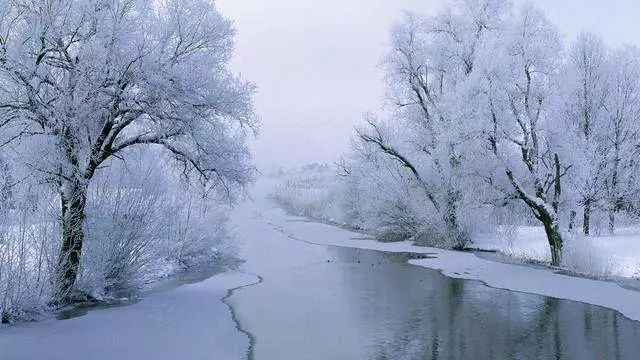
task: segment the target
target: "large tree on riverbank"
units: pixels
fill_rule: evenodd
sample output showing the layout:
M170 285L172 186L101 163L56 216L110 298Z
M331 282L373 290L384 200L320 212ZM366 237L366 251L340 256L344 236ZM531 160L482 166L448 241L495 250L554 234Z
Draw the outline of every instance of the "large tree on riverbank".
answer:
M516 4L506 0L458 1L451 7L432 17L409 16L392 31L392 47L386 63L391 115L384 120L368 115L366 127L358 129L354 154L359 155L350 167L385 172L401 181L387 181L390 187L403 187L406 193L423 197L429 210L417 216L403 214L414 211L404 204L384 213L388 223L410 218L411 229L420 229L420 223L435 223L423 235L414 230L411 236L433 238L439 236L431 229L441 227L455 241L448 241L449 246L465 247L472 227L487 222L489 212L495 212L495 226L514 221L519 225L538 224L544 226L553 265L561 265L566 228L571 229L581 221L584 233L589 235L594 211L608 212L612 232L617 212L637 213L638 191L636 150L640 142L637 127L639 97L637 50L630 48L611 52L594 36L581 35L567 53L557 30L540 9L528 3ZM348 176L376 177L363 171L346 171ZM505 214L503 208L516 209L519 215ZM577 219L577 207L582 207L583 219ZM476 211L476 219L468 219L471 211ZM379 207L384 209L388 201L382 201Z
M232 75L226 67L232 52L234 31L229 21L221 17L210 1L198 0L1 0L0 5L0 123L3 137L1 144L14 150L41 179L52 184L58 190L61 230L60 253L57 261L56 298L62 302L69 301L81 261L88 186L97 171L112 158L126 160L127 151L136 147L153 146L163 149L172 156L174 168L189 179L197 181L229 199L254 176L244 137L256 127L251 105L252 85Z
M562 61L562 47L556 27L549 22L540 10L529 5L520 7L513 16L485 50L483 65L480 73L483 83L480 93L486 96L484 109L477 120L485 124L483 133L487 134L490 154L499 164L494 173L485 175L499 182L504 175L513 192L513 198L521 200L544 227L551 253L551 264L560 266L563 244L563 239L560 224L559 207L562 200L562 180L571 166L562 156L562 135L556 128L559 121L555 118L554 101L558 94L554 86Z
M394 115L390 121L392 127L404 127L403 138L395 139L382 131L382 126L370 118L366 127L358 131L359 140L372 146L385 157L402 165L406 173L417 185L418 192L423 193L443 229L441 233L445 239L444 243L459 249L465 248L470 240L461 220L461 214L468 210L464 208L464 191L468 185L468 163L474 159L469 154L477 151L476 135L479 129L469 120L475 109L459 105L466 100L462 91L475 83L475 72L478 55L486 40L502 24L502 18L510 6L502 1L484 0L472 2L461 2L459 7L430 18L407 15L404 22L396 26L392 32L392 48L385 60L390 98Z
M600 178L610 166L600 164L584 156L585 149L602 149L594 144L596 130L601 133L605 91L602 77L608 76L603 59L597 59L599 49L590 50L586 41L578 44L572 54L573 62L567 63L558 31L540 10L529 4L513 5L510 1L485 0L481 1L462 1L433 17L408 16L392 33L393 47L387 60L390 98L394 115L383 125L367 117L368 126L358 132L358 140L380 153L379 157L363 156L362 160L389 158L392 166L400 164L405 174L419 184L416 194L426 194L424 202L434 208L435 215L454 238L470 233L461 218L475 209L486 219L488 212L507 206L522 209L531 215L523 223L535 219L544 227L553 265L561 265L563 247L562 212L570 208L575 213L570 200L582 196L578 201L585 205L585 230L589 227L590 207L603 190L590 188L594 182L602 189L605 182ZM574 82L563 88L558 85L567 81L561 77L563 70L574 72ZM580 184L581 195L565 184ZM591 62L581 68L581 57L587 56ZM616 180L609 187L616 193L620 183ZM595 154L604 162L608 161L603 154ZM468 239L453 242L465 246Z

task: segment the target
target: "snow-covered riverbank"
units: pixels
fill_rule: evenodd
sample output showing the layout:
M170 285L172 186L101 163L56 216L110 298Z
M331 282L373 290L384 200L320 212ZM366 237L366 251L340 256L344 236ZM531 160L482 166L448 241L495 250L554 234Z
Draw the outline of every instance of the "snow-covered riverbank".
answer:
M23 324L0 330L0 358L5 359L195 359L238 360L244 357L249 346L249 340L246 335L237 330L228 307L221 301L231 289L255 283L257 278L242 273L228 272L216 275L204 281L149 295L139 302L131 305L93 311L84 316L62 321L53 319L37 323Z
M421 245L448 248L456 245L443 242L437 228L430 225L431 217L425 213L419 216L396 214L394 219L389 219L387 210L370 210L366 214L354 215L361 211L359 203L345 200L351 195L344 188L345 184L330 169L316 166L308 169L261 180L267 186L271 186L270 194L276 203L292 214L351 228L361 229L379 239L400 240L409 238L418 240ZM593 227L590 236L584 236L581 228L576 231L564 233L562 261L560 267L564 270L590 278L619 281L629 284L640 280L640 226L631 222L625 226L619 224L614 233L609 235L602 224ZM488 209L481 217L466 225L470 241L464 247L496 253L507 262L549 264L552 258L548 241L544 228L541 224L527 225L527 219L497 220ZM377 200L392 207L393 199ZM528 213L510 216L526 218Z
M446 276L481 281L492 287L583 302L616 310L632 320L640 320L640 292L624 288L615 283L581 278L559 274L550 269L544 269L521 265L496 262L480 258L471 253L416 246L409 242L382 243L364 235L326 224L310 222L305 218L292 216L274 205L273 209L263 214L266 220L279 230L296 239L317 244L359 248L391 252L407 252L429 254L428 258L410 261L413 264L439 270Z
M302 353L312 344L318 348L325 346L325 339L332 338L339 344L356 344L363 338L373 341L374 335L363 336L360 325L368 329L371 324L355 319L358 312L378 326L387 326L368 313L373 307L395 307L409 291L416 298L445 291L415 272L409 284L402 269L375 261L362 268L359 260L335 265L341 255L324 246L311 246L306 243L376 250L386 252L408 252L425 254L424 258L409 260L413 264L437 270L450 277L482 281L492 287L579 301L617 310L630 319L640 320L640 311L636 305L640 299L640 293L625 289L613 283L563 276L550 270L495 262L467 253L415 246L409 242L381 243L355 232L289 215L268 199L259 186L254 193L254 199L239 206L232 217L241 256L247 260L241 269L264 277L264 282L254 286L260 279L256 276L235 272L221 273L201 282L150 294L136 304L93 311L84 316L62 321L53 319L0 330L0 358L15 359L175 359L241 359L254 350L258 358L273 359L287 358L269 355L291 353L291 339L274 330L282 326L295 331L301 344L296 353ZM337 346L332 350L337 356L354 352L352 358L365 358L370 349L360 346ZM518 306L541 311L536 303L551 299L539 298L519 301ZM528 320L505 315L505 321L531 325ZM336 329L334 321L325 319L343 318L350 325ZM389 317L388 321L403 328L403 317ZM365 287L360 294L352 288L360 281L365 281ZM470 293L482 292L483 285L477 284ZM494 310L504 305L490 303L484 304ZM424 314L414 315L423 321L432 321ZM358 306L350 308L346 299L352 299ZM388 303L387 295L398 294L396 299ZM318 302L327 302L322 310ZM396 314L393 310L385 310L387 314ZM397 288L388 284L404 284ZM371 302L365 304L362 295ZM348 338L354 341L340 342Z

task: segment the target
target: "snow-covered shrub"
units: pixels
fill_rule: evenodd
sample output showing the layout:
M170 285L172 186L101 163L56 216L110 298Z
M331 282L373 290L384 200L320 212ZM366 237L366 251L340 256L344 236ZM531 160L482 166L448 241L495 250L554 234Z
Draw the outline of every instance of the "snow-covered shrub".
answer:
M125 171L120 163L114 163L100 175L91 188L89 194L87 214L85 255L77 287L83 291L98 296L109 295L110 291L122 288L136 287L165 275L212 259L229 239L226 232L226 207L188 192L179 181L163 172L163 164L149 161L149 156L142 156L135 167ZM122 177L111 176L110 171L125 173Z
M348 225L352 225L346 223L344 215L340 207L341 190L339 177L332 170L324 168L320 170L314 169L304 169L299 173L286 177L283 183L279 184L274 190L271 197L287 210L299 215L323 220Z
M78 294L89 294L94 297L110 297L123 288L134 290L144 284L206 262L210 262L232 250L226 226L228 207L188 190L179 179L167 175L164 161L151 161L152 154L142 154L136 159L131 159L129 168L124 168L124 163L114 162L100 171L88 192L83 255L79 277L75 287ZM52 302L54 276L58 262L60 223L57 215L60 201L56 193L47 185L25 182L11 188L11 194L0 205L0 314L3 322L35 319L43 313L55 309L56 304Z
M229 231L226 224L228 219L228 208L188 193L182 193L172 198L166 209L166 221L163 228L163 232L160 237L162 245L159 247L162 257L182 266L192 266L208 261L215 257L223 255L233 256L236 250L233 245Z
M402 176L401 172L380 172L372 176L371 164L360 162L347 169L338 169L325 166L291 172L287 175L281 176L281 182L273 191L272 198L291 213L331 222L357 229L365 230L375 236L378 240L386 242L412 240L424 245L451 248L465 246L458 242L459 238L452 237L443 223L442 218L436 211L413 181ZM470 210L466 215L458 214L460 221L464 224L473 222L476 213Z
M49 210L42 207L34 208L23 203L13 204L16 209L3 212L0 221L0 322L6 323L24 319L34 319L40 313L48 309L51 296L51 275L55 266L55 255L57 251L57 237L59 229ZM14 189L17 196L22 196L21 189Z
M85 257L82 266L82 272L77 286L92 293L101 292L106 289L123 287L133 285L143 276L143 268L154 259L159 236L162 231L162 221L163 193L153 177L135 178L125 184L115 184L107 182L96 181L89 194L87 213L87 222L85 226L86 240Z
M0 156L0 322L5 323L23 319L32 319L39 313L47 309L51 293L51 280L50 275L55 265L55 256L57 249L55 240L60 231L50 209L54 197L47 187L25 181L15 181L25 177L25 174L19 173L11 160Z

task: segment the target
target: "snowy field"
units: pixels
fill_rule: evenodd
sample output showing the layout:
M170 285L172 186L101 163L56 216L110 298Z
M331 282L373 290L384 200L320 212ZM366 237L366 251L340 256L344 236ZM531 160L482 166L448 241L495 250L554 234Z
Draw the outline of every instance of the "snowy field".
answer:
M0 329L0 359L31 359L69 360L76 359L199 359L236 360L245 357L249 339L236 329L228 307L221 301L230 289L254 283L255 277L239 273L223 273L199 283L183 286L173 290L154 294L133 305L93 311L84 316L62 321L52 319L38 323L22 324L6 329Z

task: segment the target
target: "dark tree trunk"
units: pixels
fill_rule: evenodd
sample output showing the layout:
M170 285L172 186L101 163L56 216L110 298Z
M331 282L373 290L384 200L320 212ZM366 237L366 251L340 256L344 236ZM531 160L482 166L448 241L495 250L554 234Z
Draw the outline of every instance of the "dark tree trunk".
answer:
M560 266L562 261L563 241L562 235L559 223L556 216L548 211L545 206L537 206L536 204L532 204L535 210L534 213L535 217L543 224L550 249L551 255L551 266ZM554 200L554 211L557 211L556 203Z
M447 195L446 207L444 216L444 220L447 232L447 236L451 239L455 250L462 250L466 247L469 240L468 236L461 230L459 224L457 216L457 206L458 196L453 192L449 192Z
M68 192L61 191L62 216L61 217L62 239L58 262L58 274L56 288L55 300L61 303L67 303L71 300L72 290L77 278L80 262L84 238L83 226L85 218L86 192L86 188L80 184L73 184Z
M558 213L559 201L562 191L561 182L561 169L560 160L558 154L554 154L555 172L555 183L552 203L553 215L551 214L543 207L539 210L540 218L544 225L551 252L552 259L551 264L553 266L560 266L561 264L563 248L563 241L559 223L557 216Z
M588 200L584 202L583 217L583 232L585 236L589 236L590 234L590 226L591 206L591 202L592 201Z
M615 230L615 213L618 209L619 199L619 168L621 160L620 157L620 132L618 128L616 128L615 141L614 145L615 149L614 168L611 181L612 200L611 209L609 213L609 230L610 234L613 234ZM617 121L615 125L618 125Z
M561 167L559 157L556 153L554 157L555 167L555 177L554 181L553 196L550 207L540 203L541 200L546 203L545 188L538 183L535 187L536 198L533 198L526 194L515 179L511 170L507 169L506 174L520 199L524 201L530 208L537 219L543 224L550 248L551 256L551 266L560 266L562 260L563 240L557 216L560 198L562 192L561 183Z
M570 233L574 233L573 232L575 225L575 221L577 214L575 210L571 210L573 211L570 211L569 222L568 229Z
M610 234L614 234L615 228L615 210L611 210L609 213L609 232Z
M562 257L563 241L561 233L559 226L556 222L552 221L550 217L544 215L542 220L544 225L545 231L547 237L551 252L551 266L561 266Z

